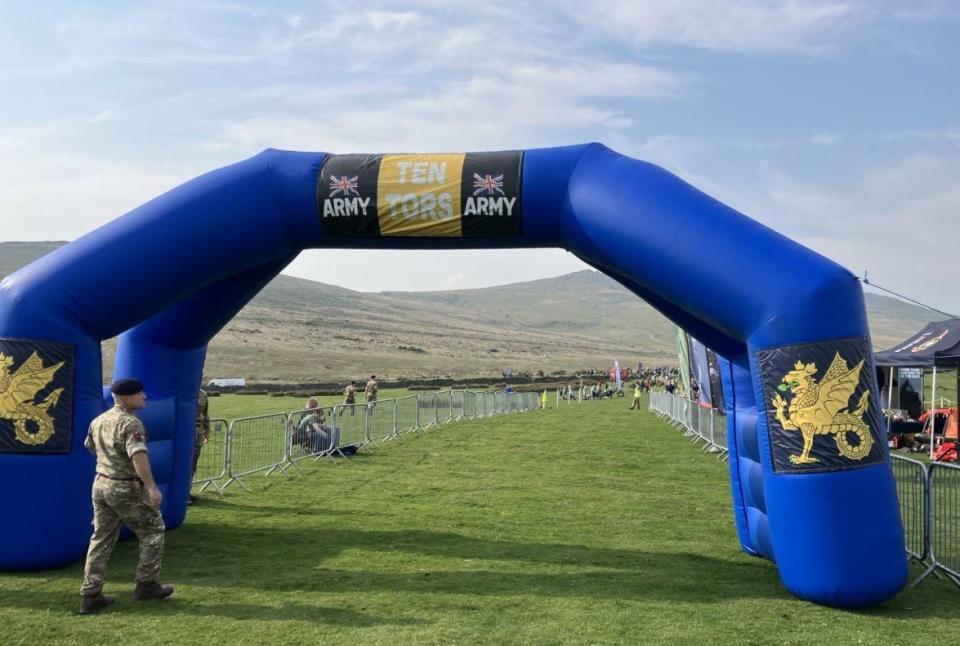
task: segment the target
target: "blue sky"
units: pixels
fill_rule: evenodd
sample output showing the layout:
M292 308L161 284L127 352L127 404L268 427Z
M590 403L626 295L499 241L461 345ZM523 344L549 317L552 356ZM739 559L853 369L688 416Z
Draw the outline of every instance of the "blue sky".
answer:
M0 26L0 77L6 99L0 103L0 218L4 240L73 239L184 181L269 147L338 152L459 151L549 146L597 140L629 155L660 164L733 207L885 285L952 311L960 311L955 285L960 269L956 248L960 230L960 1L815 0L779 2L735 0L600 0L593 2L206 2L8 3ZM285 273L366 291L474 287L561 274L584 266L563 251L366 252L306 251Z

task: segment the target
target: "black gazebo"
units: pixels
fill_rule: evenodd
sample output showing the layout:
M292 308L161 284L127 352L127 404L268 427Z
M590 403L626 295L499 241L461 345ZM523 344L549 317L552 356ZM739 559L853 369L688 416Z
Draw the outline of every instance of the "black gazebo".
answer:
M932 322L903 342L898 344L887 350L876 353L875 358L877 369L890 368L886 380L888 391L888 407L892 400L894 377L893 368L910 368L931 369L933 373L930 402L931 411L935 410L936 377L938 368L960 368L960 320L949 319L944 321ZM960 402L960 378L958 378L958 392L957 401ZM931 441L931 456L933 453L933 441Z

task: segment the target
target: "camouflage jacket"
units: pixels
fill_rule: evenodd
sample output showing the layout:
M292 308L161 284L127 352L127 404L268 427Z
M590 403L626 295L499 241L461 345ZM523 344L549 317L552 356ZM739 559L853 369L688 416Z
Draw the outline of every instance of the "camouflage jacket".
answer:
M195 445L202 445L208 439L210 430L209 409L209 402L207 393L201 389L198 394L196 418L195 419Z
M96 418L91 422L84 444L97 458L96 472L106 476L119 479L132 479L137 477L132 461L132 456L139 451L147 451L147 432L139 419L119 406L114 407Z

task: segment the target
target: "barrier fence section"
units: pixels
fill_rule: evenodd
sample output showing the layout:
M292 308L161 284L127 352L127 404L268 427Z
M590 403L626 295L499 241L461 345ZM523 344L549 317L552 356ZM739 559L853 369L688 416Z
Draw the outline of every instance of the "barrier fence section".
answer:
M436 400L436 416L439 423L444 423L451 421L452 417L451 394L452 391L440 391L435 394Z
M916 586L931 574L944 576L960 587L960 466L947 463L926 463L897 454L892 454L892 464L904 529L907 556L926 566L926 570L911 585ZM725 457L727 449L726 419L718 409L706 409L682 397L664 392L649 392L648 411L678 428L695 443L703 439L706 447L713 447Z
M437 398L435 394L422 394L417 396L417 430L425 430L441 424L437 404Z
M921 562L925 562L929 552L927 525L927 508L928 480L927 465L919 461L894 454L892 464L905 536L905 545L908 556Z
M395 427L396 399L390 399L388 400L382 400L368 406L366 418L366 435L368 444L375 443L380 443L395 436Z
M462 393L463 399L463 417L466 419L474 419L477 417L476 410L476 394L470 391L466 391Z
M418 429L417 417L418 411L418 395L404 397L396 400L396 411L395 436L399 437L400 434L414 432Z
M928 467L929 481L929 492L928 501L930 512L928 517L929 527L929 559L931 566L944 573L956 584L960 587L960 468L953 464L941 463L933 463Z
M677 428L683 430L685 435L696 445L703 440L703 451L716 454L718 459L726 460L728 456L726 417L724 411L715 408L702 406L685 398L664 392L651 392L649 394L648 411L667 421Z
M203 491L212 486L219 492L223 492L218 482L227 475L227 440L229 423L224 419L209 419L210 428L205 441L199 437L195 440L198 444L195 448L195 452L199 450L199 455L196 456L196 463L193 476L193 483Z
M367 443L367 416L370 406L377 406L382 402L375 402L371 404L341 404L334 407L334 414L340 433L340 447L342 451L348 447L352 450L365 447Z
M463 407L464 403L463 396L463 391L450 391L450 398L451 418L455 421L460 421L463 417Z
M410 433L423 432L432 427L464 419L474 419L512 412L538 410L539 395L535 393L478 392L458 390L447 390L429 394L421 394L361 404L340 404L296 411L239 418L229 422L222 419L212 419L206 443L201 447L192 484L202 491L212 487L220 494L233 483L249 492L243 478L258 473L270 474L279 471L290 478L289 469L300 470L298 464L304 460L343 457Z
M495 415L495 407L496 395L495 393L485 392L486 393L481 393L483 402L484 417L491 417Z
M281 413L234 419L228 427L228 438L227 467L229 479L224 485L224 489L234 482L246 490L246 486L239 478L263 471L271 474L278 469L286 473L285 463L288 454L287 427L288 415Z

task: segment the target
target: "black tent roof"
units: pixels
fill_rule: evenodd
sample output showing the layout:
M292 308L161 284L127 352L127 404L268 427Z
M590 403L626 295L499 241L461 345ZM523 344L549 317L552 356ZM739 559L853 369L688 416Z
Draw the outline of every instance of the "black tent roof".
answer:
M951 366L960 365L960 320L951 319L931 323L905 341L887 350L876 353L875 357L877 366L916 367Z

